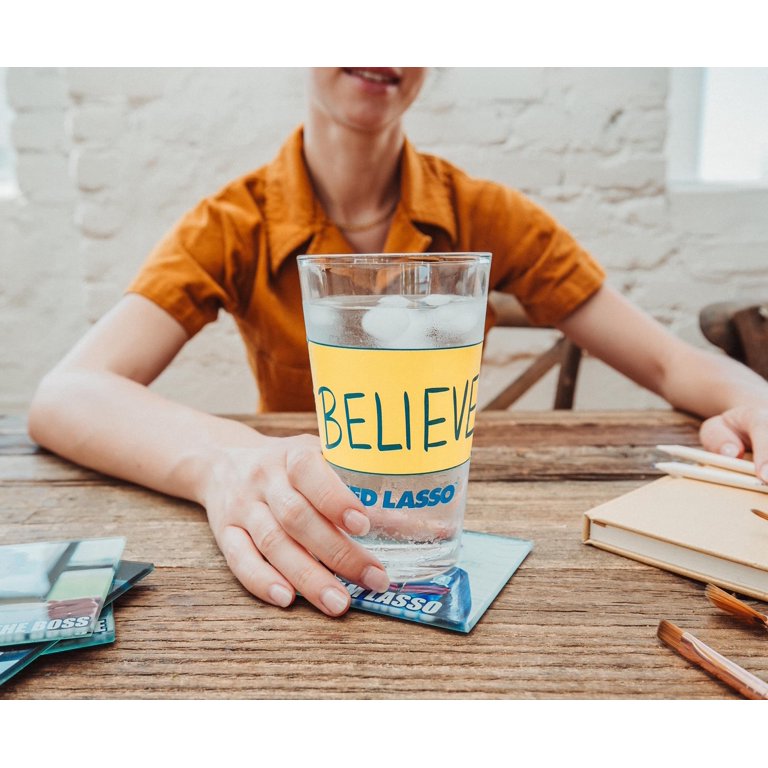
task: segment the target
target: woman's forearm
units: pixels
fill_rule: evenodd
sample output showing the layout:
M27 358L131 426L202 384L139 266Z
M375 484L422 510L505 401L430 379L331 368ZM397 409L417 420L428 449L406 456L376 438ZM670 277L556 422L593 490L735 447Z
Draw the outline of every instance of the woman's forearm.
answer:
M672 405L705 418L722 413L732 408L743 406L762 408L768 407L768 382L746 366L724 356L688 346L684 352L679 348L676 358L667 365L660 392Z
M172 495L200 502L206 473L217 448L256 446L264 437L252 429L236 422L207 414L165 399L143 385L111 372L74 367L54 370L42 381L30 408L29 429L31 437L42 446L81 465Z

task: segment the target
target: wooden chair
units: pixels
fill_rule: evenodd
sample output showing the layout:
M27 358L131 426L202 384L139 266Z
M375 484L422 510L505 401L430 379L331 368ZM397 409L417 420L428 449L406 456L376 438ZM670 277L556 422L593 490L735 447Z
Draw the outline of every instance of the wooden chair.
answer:
M721 302L709 305L700 310L699 323L703 334L707 340L724 350L729 356L745 364L768 380L768 303Z
M483 410L504 410L516 401L555 366L559 364L560 368L553 406L554 409L572 409L574 400L576 383L582 354L581 349L570 341L562 335L549 349L539 355L526 370L511 382L507 387L485 406ZM534 328L518 301L510 295L492 291L488 299L497 318L496 327L503 327Z

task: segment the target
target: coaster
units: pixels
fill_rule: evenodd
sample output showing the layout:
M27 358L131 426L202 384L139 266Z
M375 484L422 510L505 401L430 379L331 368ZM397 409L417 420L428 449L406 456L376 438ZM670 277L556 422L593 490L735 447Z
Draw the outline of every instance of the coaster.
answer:
M390 591L378 593L339 578L351 595L351 608L385 615L464 633L469 633L532 549L533 541L471 531L463 531L460 558L456 566L431 580L408 582L392 586Z

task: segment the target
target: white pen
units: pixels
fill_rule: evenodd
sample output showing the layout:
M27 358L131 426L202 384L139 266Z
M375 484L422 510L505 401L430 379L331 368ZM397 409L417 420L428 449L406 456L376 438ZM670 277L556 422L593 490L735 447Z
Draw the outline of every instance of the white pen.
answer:
M677 445L657 445L656 448L674 457L694 461L711 466L717 467L751 475L756 475L756 468L753 462L709 452L701 449Z
M761 482L758 478L724 470L678 462L658 462L654 466L667 474L675 476L700 480L764 493L768 493L768 485Z

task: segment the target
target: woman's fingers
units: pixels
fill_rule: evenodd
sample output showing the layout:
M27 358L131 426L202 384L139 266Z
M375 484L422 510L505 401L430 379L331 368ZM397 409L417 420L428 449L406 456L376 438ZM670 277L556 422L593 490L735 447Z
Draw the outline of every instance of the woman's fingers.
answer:
M723 415L719 415L708 419L700 426L700 437L703 447L709 451L731 457L742 456L745 446L741 436L734 428L727 423Z
M343 533L325 517L300 493L285 478L278 475L272 479L265 491L265 500L276 520L288 536L310 552L333 573L337 573L350 581L378 591L385 591L389 585L389 579L380 562L368 551ZM290 579L290 575L267 553L262 549L263 554ZM293 579L297 588L302 589Z
M768 483L768 409L744 406L731 409L718 416L712 417L703 423L700 430L700 437L705 448L709 450L733 456L740 456L746 447L751 447L758 477Z
M294 589L286 579L262 557L255 545L251 535L238 526L229 525L224 528L219 539L220 548L229 567L241 584L253 594L265 601L281 607L286 607L292 603L295 597Z
M301 443L295 443L286 453L286 469L289 481L309 502L316 509L336 526L355 536L364 536L370 529L370 521L360 500L348 489L322 456L319 443L316 439L307 439Z
M255 595L275 605L289 605L297 590L311 603L330 616L339 616L349 608L350 595L334 574L381 593L389 588L390 581L380 562L344 531L361 536L370 529L370 522L359 499L349 490L322 458L317 438L301 436L296 438L273 438L253 451L234 449L222 453L206 504L212 529L232 571L244 586Z
M260 554L265 559L310 602L328 615L335 616L341 615L348 609L350 601L348 592L330 572L285 531L266 504L257 501L247 519L247 529L253 544Z

